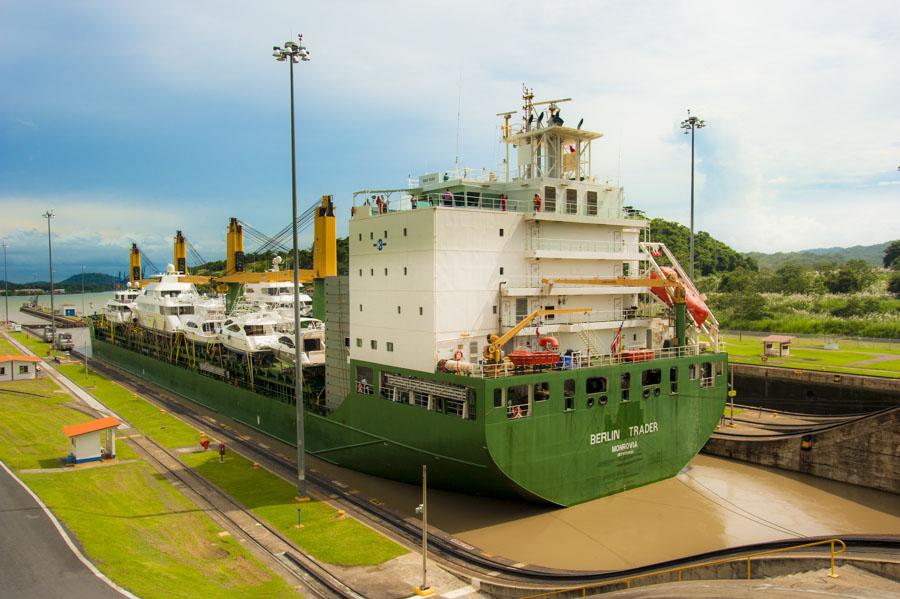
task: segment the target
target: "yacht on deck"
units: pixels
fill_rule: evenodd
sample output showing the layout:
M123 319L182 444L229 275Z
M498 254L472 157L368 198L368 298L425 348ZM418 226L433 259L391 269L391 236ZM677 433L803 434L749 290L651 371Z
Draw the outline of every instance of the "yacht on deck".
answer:
M102 308L102 312L106 319L114 323L130 323L134 316L134 312L136 305L136 300L142 292L139 288L135 287L129 282L126 289L114 291L114 297L107 302Z

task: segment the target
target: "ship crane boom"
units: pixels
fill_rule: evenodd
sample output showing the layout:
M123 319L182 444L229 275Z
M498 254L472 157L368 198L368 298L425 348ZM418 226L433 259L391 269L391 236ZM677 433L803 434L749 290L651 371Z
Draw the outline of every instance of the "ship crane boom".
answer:
M503 359L502 346L508 342L530 323L536 318L547 315L570 314L580 313L585 314L592 312L592 308L568 308L564 309L539 309L535 310L526 316L507 332L501 335L491 334L488 339L489 343L485 347L483 353L484 358L489 362L495 364L502 363Z

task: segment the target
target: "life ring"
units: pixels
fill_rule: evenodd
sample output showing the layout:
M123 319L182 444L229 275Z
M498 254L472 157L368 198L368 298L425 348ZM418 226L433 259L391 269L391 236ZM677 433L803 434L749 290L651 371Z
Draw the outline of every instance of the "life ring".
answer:
M357 385L357 392L360 393L365 393L365 386L362 382L358 382Z
M513 406L511 412L514 419L522 418L522 412L521 408L517 405Z
M461 349L457 349L454 354L453 356L454 360L459 361L461 361L463 357L463 353Z

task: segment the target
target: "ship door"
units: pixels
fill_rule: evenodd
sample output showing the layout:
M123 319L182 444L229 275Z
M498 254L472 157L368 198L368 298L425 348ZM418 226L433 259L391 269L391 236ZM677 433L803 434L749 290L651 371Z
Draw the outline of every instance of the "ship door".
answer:
M622 239L622 235L621 231L613 231L613 251L616 252L623 251Z
M532 287L540 287L540 264L537 262L532 262L530 265L530 278L529 285Z
M614 318L621 321L623 318L623 301L621 297L615 297L614 300L614 307L613 305L614 313Z

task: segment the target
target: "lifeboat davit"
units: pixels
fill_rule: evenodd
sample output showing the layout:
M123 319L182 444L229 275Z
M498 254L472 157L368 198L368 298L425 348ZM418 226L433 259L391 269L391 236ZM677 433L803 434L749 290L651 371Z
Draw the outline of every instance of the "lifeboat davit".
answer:
M698 327L702 325L708 317L711 312L703 300L692 288L685 285L685 296L687 309L690 313ZM651 292L670 306L673 304L670 296L666 288L652 287ZM674 269L667 267L660 267L666 278L672 275L678 276ZM658 272L654 271L650 273L650 278L656 279L661 278Z

